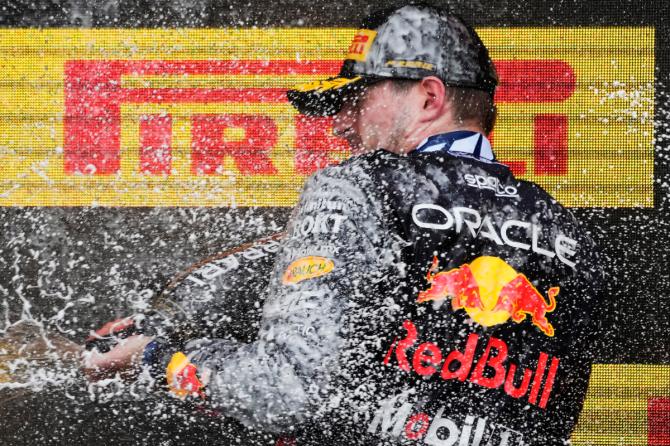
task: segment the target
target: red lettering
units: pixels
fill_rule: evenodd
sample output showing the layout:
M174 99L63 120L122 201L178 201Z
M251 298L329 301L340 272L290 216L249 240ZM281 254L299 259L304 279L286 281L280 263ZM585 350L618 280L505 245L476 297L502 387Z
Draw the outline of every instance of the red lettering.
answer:
M438 346L433 343L427 342L420 344L413 356L413 367L416 372L417 373L422 376L429 376L435 373L437 369L433 366L439 365L442 359L442 354ZM424 363L428 364L430 365L424 365Z
M383 364L388 365L390 362L391 357L397 341L397 338L394 338L393 342L392 342L390 347L385 356L383 362Z
M430 419L428 415L424 413L419 413L410 417L405 427L405 434L407 438L411 440L415 440L419 439L424 436L428 429L430 423Z
M340 61L241 61L237 60L195 61L116 60L112 61L74 60L65 62L64 167L67 174L109 175L118 172L120 165L121 104L195 103L286 103L285 88L124 88L122 80L127 76L239 75L252 73L285 76L296 74L334 74L339 70ZM576 75L568 63L558 60L504 60L495 62L501 81L496 93L497 103L540 103L565 101L573 95L576 87ZM534 118L534 174L539 175L565 175L568 167L568 116L540 114ZM325 118L314 118L314 126L300 116L296 122L296 173L309 174L335 161L329 154L346 150L346 143L330 134L330 123ZM165 155L171 148L171 127L166 116L164 121L146 120L140 123L140 171L150 174L167 174L171 168L171 155ZM267 174L274 171L265 154L265 148L238 152L235 162L242 165L245 174ZM364 49L369 36L360 35L354 41L351 50L359 55ZM525 161L508 161L515 173L522 174L527 171ZM241 162L240 158L247 155L253 159L247 163ZM236 152L237 148L219 147L219 150Z
M499 60L494 62L500 79L500 84L496 91L495 100L499 103L532 103L563 102L572 96L576 88L576 74L570 65L564 61L558 60Z
M269 152L276 143L278 135L276 125L272 119L266 116L250 115L208 115L193 115L192 120L192 164L191 169L193 174L211 174L220 173L225 155L231 156L240 172L244 174L276 174L277 171L269 157ZM245 135L240 141L231 141L226 138L225 133L226 129L241 129Z
M398 361L398 365L401 370L407 371L411 370L409 362L406 353L407 349L411 347L416 341L418 333L416 327L411 321L407 320L403 323L403 327L407 332L407 336L402 340L398 344L396 351L396 357Z
M548 402L551 391L552 390L556 374L559 364L559 359L554 357L552 360L549 372L546 379L539 406L544 409Z
M334 164L338 161L328 156L335 153L345 154L349 149L349 145L345 139L337 137L332 134L333 117L317 117L298 115L295 121L296 134L295 145L296 149L295 154L295 169L297 173L309 175L326 166Z
M65 78L64 153L64 168L66 173L71 174L75 173L91 175L95 174L100 175L116 173L120 166L120 109L118 99L120 89L121 71L119 63L114 61L99 62L67 61L64 67Z
M468 336L464 353L462 353L457 350L451 351L448 355L443 366L441 373L441 377L446 380L451 379L457 379L460 381L465 381L470 373L479 336L473 333ZM459 364L457 369L453 371L450 370L451 366L455 361Z
M155 174L170 174L172 165L172 120L170 116L160 115L145 115L140 118L139 126L140 140L140 170L142 173Z
M549 357L545 352L540 353L535 373L531 368L524 368L518 384L517 371L520 367L512 362L507 368L505 364L508 357L508 347L505 341L494 337L489 338L484 353L476 362L474 369L472 369L480 335L470 333L463 351L452 350L445 358L440 375L443 380L456 379L464 382L469 376L472 383L491 389L503 388L504 392L517 400L527 394L530 385L529 403L535 404L542 387L542 383ZM414 352L411 365L407 357L407 350L413 347L418 338L418 329L409 319L402 323L407 333L405 338L398 342L394 339L383 360L383 364L389 364L394 350L400 370L409 371L413 370L420 376L429 377L437 371L436 367L442 362L442 351L437 344L430 342L421 343ZM553 387L560 362L559 358L552 357L539 405L542 409L546 409Z
M505 369L503 364L507 357L507 346L505 342L497 338L491 337L488 343L484 354L477 363L470 379L473 383L490 388L497 388L502 385L505 379ZM485 376L485 372L487 367L494 372L492 377ZM492 355L492 349L495 349L496 354Z
M532 404L536 404L537 398L546 366L548 359L548 355L543 352L540 355L533 382L529 398L529 402Z
M305 61L297 62L293 60L261 61L220 60L213 61L197 60L192 61L116 60L111 61L69 60L64 65L65 83L64 93L65 103L64 126L64 165L66 174L106 175L117 173L120 167L120 149L121 105L125 103L135 104L152 103L254 103L262 102L285 103L287 99L283 88L123 88L121 79L125 76L140 76L229 75L268 74L283 76L300 74L311 75L316 73L333 74L339 70L340 61ZM162 165L156 167L159 171L163 169Z
M539 60L511 61L495 61L501 84L496 91L496 101L501 104L561 102L568 100L573 95L576 88L576 74L568 63L558 60ZM562 115L537 114L534 119L534 175L563 175L567 174L568 158L568 116ZM526 161L504 161L517 176L527 173Z
M514 398L520 398L525 395L528 390L533 371L529 369L524 369L523 374L522 381L519 387L515 387L514 383L516 371L517 366L512 363L509 367L506 380L504 386L504 390L506 393Z
M568 118L564 115L540 114L534 118L534 171L536 175L563 175L567 173L568 169Z
M647 402L648 446L670 446L670 398L664 397L660 398L649 398Z

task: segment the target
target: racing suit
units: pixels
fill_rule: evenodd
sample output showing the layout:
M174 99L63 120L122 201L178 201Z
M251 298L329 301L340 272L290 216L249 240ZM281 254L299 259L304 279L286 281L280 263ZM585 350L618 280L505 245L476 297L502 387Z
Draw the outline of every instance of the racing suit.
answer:
M515 179L507 166L496 161L487 138L478 133L461 131L432 136L406 157L380 150L356 157L317 173L308 179L269 280L258 339L246 344L227 339L198 339L188 343L185 352L207 382L206 397L214 407L248 425L272 432L293 432L299 444L407 444L495 446L564 444L576 423L587 388L591 364L591 346L599 331L596 311L604 275L593 240L581 230L573 215L535 184Z

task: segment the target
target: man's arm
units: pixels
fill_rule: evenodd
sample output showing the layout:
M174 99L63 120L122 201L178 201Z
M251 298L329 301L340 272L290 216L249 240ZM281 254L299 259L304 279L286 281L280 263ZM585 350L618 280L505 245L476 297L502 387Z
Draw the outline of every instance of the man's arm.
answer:
M343 364L337 363L341 350L352 333L346 330L353 314L358 319L366 309L358 298L365 289L382 279L395 262L388 229L383 226L381 200L374 197L374 186L367 175L350 164L325 170L311 178L306 186L282 247L269 286L258 340L250 344L234 344L229 341L201 339L188 343L186 352L207 385L208 398L213 405L246 423L271 431L280 431L315 415L319 408L326 404L330 394L326 390Z

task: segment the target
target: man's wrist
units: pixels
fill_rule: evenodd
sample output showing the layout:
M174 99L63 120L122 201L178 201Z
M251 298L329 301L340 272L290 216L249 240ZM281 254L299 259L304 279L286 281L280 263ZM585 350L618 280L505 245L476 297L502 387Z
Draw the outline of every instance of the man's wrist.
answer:
M165 375L165 369L170 360L171 357L175 350L171 343L165 339L160 337L156 337L152 341L148 343L144 350L142 357L142 364L149 368L150 375L156 379L164 379Z

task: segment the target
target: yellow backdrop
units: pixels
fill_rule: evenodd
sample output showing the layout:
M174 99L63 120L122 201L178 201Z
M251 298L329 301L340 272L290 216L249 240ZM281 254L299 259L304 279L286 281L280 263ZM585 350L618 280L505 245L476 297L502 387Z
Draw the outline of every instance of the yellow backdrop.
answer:
M129 30L36 30L0 29L0 64L4 78L0 86L0 205L61 206L293 206L305 178L317 168L347 157L345 144L332 136L328 119L309 120L297 115L285 100L284 90L294 84L335 74L354 33L352 29ZM500 71L501 83L497 96L501 116L492 139L500 160L508 163L521 178L536 181L568 206L653 207L654 30L650 28L484 28L479 31Z

